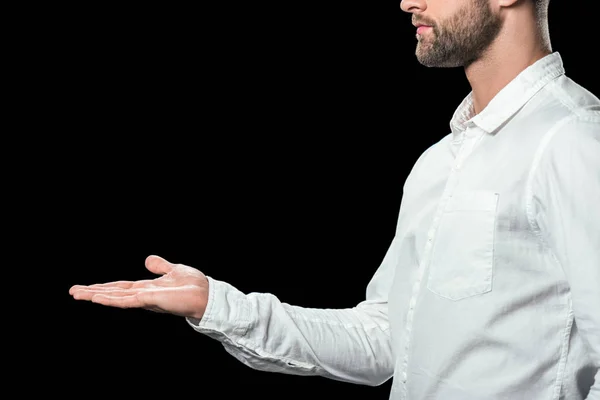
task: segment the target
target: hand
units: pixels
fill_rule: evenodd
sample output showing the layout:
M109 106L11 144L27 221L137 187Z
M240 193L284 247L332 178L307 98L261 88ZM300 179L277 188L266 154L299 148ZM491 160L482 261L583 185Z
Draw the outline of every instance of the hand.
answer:
M204 274L197 269L180 264L173 264L158 256L148 256L145 261L146 268L153 273L163 275L152 280L130 281L119 281L101 284L85 285L73 285L68 292L77 300L86 300L103 305L122 308L141 308L157 312L166 313L187 317L201 319L205 311L208 299L208 280Z

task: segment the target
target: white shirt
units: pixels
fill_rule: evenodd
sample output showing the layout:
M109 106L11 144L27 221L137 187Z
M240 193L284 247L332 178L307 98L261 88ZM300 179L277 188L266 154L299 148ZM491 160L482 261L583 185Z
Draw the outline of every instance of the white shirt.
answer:
M393 377L390 400L497 400L600 399L600 100L565 75L560 55L554 52L529 67L502 89L482 112L473 117L471 93L461 103L450 122L451 132L422 153L405 181L395 235L382 262L367 287L365 301L350 309L309 309L280 302L275 295L264 293L244 294L228 283L209 277L209 301L202 321L187 319L192 328L219 341L232 356L254 369L301 375L316 375L357 384L379 385Z

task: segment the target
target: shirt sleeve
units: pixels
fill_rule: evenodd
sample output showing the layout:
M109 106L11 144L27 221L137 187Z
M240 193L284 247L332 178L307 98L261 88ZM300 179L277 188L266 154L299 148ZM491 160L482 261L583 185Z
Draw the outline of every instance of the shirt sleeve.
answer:
M228 283L209 277L209 297L206 312L201 320L187 318L187 322L197 331L221 342L227 352L244 364L256 370L285 373L296 375L314 375L351 383L375 386L382 384L392 376L394 365L389 327L387 301L397 256L396 241L392 240L383 260L367 286L366 299L354 307L346 309L323 309L305 308L281 302L275 295L267 293L243 293Z
M534 224L538 227L542 238L563 270L570 288L573 316L583 339L588 346L592 362L597 371L595 375L595 383L591 389L587 398L600 400L600 139L600 112L590 112L566 119L549 135L545 150L540 159L532 181L532 204Z

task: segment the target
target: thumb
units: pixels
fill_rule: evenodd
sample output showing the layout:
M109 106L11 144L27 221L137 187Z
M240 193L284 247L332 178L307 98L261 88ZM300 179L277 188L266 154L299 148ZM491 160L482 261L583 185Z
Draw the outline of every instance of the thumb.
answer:
M145 263L146 268L151 272L155 274L163 275L168 273L172 270L174 265L166 260L158 256L154 255L151 255L146 258Z

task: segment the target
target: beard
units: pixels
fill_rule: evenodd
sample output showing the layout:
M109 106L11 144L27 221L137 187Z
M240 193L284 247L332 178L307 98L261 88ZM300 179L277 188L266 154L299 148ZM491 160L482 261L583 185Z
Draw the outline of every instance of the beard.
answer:
M424 21L417 19L415 20L433 27L423 35L419 35L416 53L418 61L426 67L466 67L481 57L486 50L499 34L502 24L500 17L494 14L489 5L489 0L472 0L471 4L466 5L451 17L438 23Z

